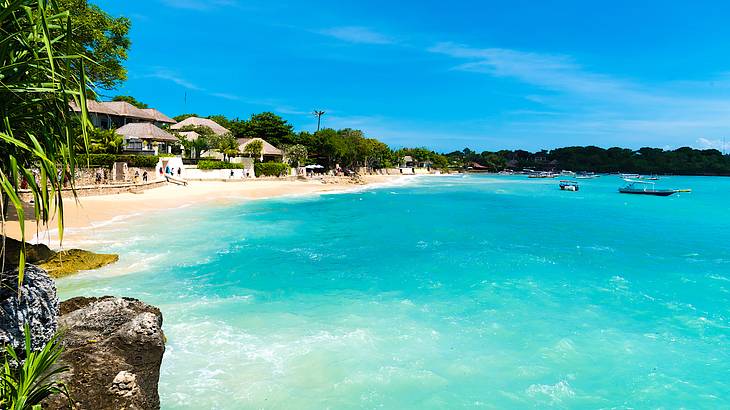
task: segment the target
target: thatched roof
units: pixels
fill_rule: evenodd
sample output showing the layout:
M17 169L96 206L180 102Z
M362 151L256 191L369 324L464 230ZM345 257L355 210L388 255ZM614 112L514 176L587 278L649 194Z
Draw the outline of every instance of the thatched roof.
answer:
M115 111L119 116L153 120L155 119L153 115L149 113L144 110L140 109L129 103L124 101L113 101L109 102L105 102L101 103L105 106Z
M155 121L163 123L174 124L178 122L167 116L161 112L156 109L150 108L146 109L142 109L140 110L152 116L155 120Z
M87 100L87 109L89 113L109 115L147 120L151 120L164 123L175 124L175 120L167 116L158 110L150 108L148 109L140 109L126 102L121 101L101 102L91 100ZM80 107L75 103L71 101L70 108L75 112L81 112Z
M117 129L115 132L120 135L124 136L125 139L135 138L145 140L162 141L173 142L179 140L174 136L151 123L129 123Z
M214 133L218 135L222 135L230 132L229 130L212 120L206 118L194 117L189 117L171 126L171 129L179 130L180 129L187 126L205 126L210 128Z
M107 106L103 103L92 100L87 100L87 111L91 113L103 114L108 115L120 115L110 107ZM75 112L81 112L81 108L73 101L69 103L70 108Z
M187 140L189 141L193 141L197 140L200 136L197 132L193 131L179 131L176 133L182 136Z
M283 152L266 141L260 138L238 138L237 140L239 144L239 151L243 152L246 145L248 145L251 141L255 140L259 140L263 142L263 147L262 154L265 155L279 156L283 156Z

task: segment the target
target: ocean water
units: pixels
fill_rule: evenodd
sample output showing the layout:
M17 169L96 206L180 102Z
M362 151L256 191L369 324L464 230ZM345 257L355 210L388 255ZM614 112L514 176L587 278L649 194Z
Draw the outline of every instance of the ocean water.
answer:
M161 308L168 342L161 373L160 390L163 409L337 409L360 408L417 409L444 408L730 408L730 178L668 177L659 181L661 187L690 188L694 191L663 198L617 194L621 182L615 175L582 181L579 193L559 191L555 180L469 175L414 178L397 185L346 193L185 208L139 216L95 229L94 242L81 245L122 255L117 265L59 281L61 296L113 294L136 297Z

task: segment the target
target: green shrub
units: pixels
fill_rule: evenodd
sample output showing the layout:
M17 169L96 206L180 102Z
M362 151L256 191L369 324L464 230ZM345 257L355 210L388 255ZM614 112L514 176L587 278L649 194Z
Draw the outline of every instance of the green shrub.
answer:
M277 162L267 162L263 163L256 163L254 167L256 177L257 176L281 176L289 171L290 168L288 164Z
M152 168L156 166L159 156L135 155L96 154L85 154L83 155L78 155L78 164L83 167L89 166L92 167L111 167L114 162L127 162L128 166L133 167L143 167Z
M127 162L129 167L141 167L152 168L156 166L158 162L159 158L158 156L136 155L120 155L116 157L118 162Z
M202 160L197 163L198 169L204 170L227 169L243 169L245 164L237 163L231 163L220 161L206 160Z
M0 409L41 409L41 403L48 397L55 394L61 394L67 399L70 407L71 401L67 387L61 382L56 380L59 374L69 370L68 366L59 365L58 361L63 349L58 336L54 336L40 351L31 351L31 336L27 323L24 327L25 343L24 351L17 352L12 346L4 346L0 354L1 361L0 366Z

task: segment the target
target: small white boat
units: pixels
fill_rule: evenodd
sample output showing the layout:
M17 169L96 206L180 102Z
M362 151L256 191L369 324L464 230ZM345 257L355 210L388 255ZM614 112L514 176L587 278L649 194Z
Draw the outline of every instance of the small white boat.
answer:
M565 191L569 191L576 192L579 190L579 185L577 181L567 180L561 180L559 184L560 189Z

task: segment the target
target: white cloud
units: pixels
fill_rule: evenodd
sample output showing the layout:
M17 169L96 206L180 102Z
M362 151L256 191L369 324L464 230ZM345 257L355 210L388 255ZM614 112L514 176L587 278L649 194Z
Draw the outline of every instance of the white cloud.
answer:
M730 142L723 139L716 139L698 138L696 143L699 148L706 149L716 149L723 152L727 152L730 148Z
M553 147L566 144L633 145L688 145L699 142L697 135L719 136L730 129L730 102L725 93L718 93L717 84L726 85L729 78L726 73L714 80L702 82L703 87L693 87L694 82L682 82L645 84L641 82L592 71L576 62L572 57L566 55L528 52L501 48L476 48L443 41L428 48L429 52L447 56L455 60L454 70L484 74L497 79L510 79L533 87L524 97L527 101L546 107L557 114L546 117L545 110L522 110L521 114L507 122L492 126L502 137L542 136L544 147Z
M163 68L158 68L146 77L156 78L164 80L170 81L185 88L192 90L201 91L205 89L196 85L188 81L180 76L176 73L170 70Z
M354 43L368 44L383 45L396 43L394 39L386 35L377 32L369 28L360 26L344 26L340 27L335 27L318 31L318 33L344 41Z

